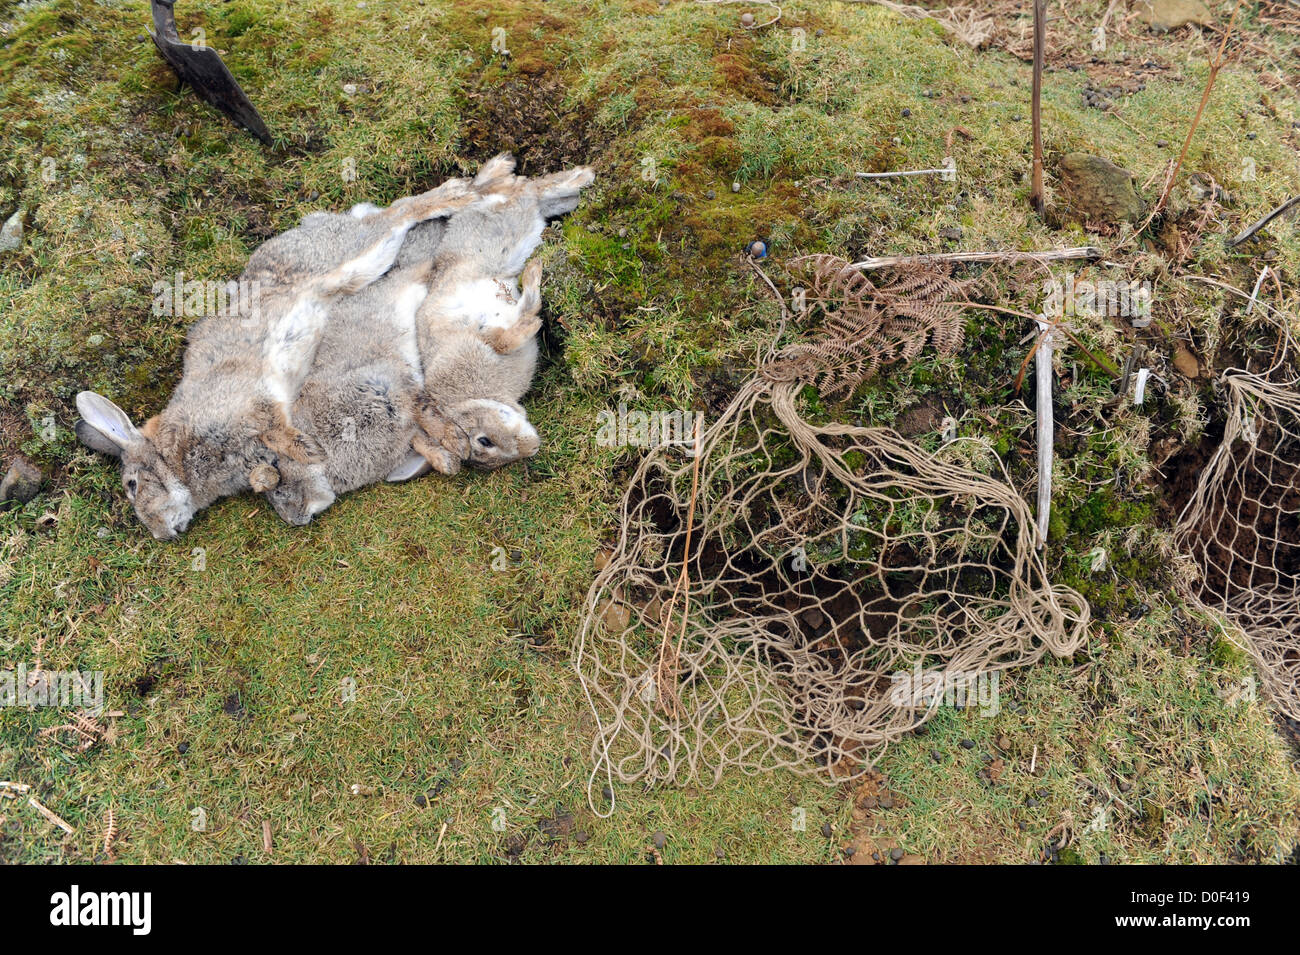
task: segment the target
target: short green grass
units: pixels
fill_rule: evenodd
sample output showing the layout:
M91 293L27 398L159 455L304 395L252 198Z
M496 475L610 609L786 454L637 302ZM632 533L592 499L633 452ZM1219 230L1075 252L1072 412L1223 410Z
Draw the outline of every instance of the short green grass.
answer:
M1031 861L1068 829L1063 861L1282 861L1300 840L1300 779L1265 701L1250 699L1250 667L1215 625L1177 605L1164 552L1167 520L1147 452L1157 438L1189 439L1208 412L1207 392L1167 367L1178 340L1205 354L1247 338L1236 303L1178 278L1184 268L1250 287L1260 248L1225 252L1220 237L1279 203L1296 183L1296 96L1262 90L1251 62L1225 69L1187 161L1232 192L1184 263L1156 241L1129 245L1124 264L1157 285L1153 361L1172 389L1100 423L1091 416L1114 386L1074 354L1059 369L1076 413L1061 425L1076 449L1059 460L1051 570L1092 599L1097 620L1076 657L1005 675L996 717L946 711L878 758L895 808L855 809L854 789L791 773L726 777L715 788L619 788L608 819L587 808L593 725L568 660L597 551L611 538L620 482L634 454L596 445L597 414L621 400L679 408L726 396L776 327L776 307L738 254L755 237L771 243L767 269L784 290L800 281L792 256L1054 246L1116 240L1042 225L1028 209L1028 67L1005 53L953 46L937 28L872 7L829 2L784 7L781 24L754 35L737 26L744 6L626 0L473 3L189 2L177 9L183 33L201 26L258 105L278 141L267 151L176 85L144 34L149 6L139 0L0 2L0 213L28 209L24 248L0 259L0 411L4 453L26 452L51 476L35 502L0 513L0 651L4 665L105 671L109 732L84 751L53 709L0 711L0 778L23 783L76 830L67 836L20 799L0 799L0 858L12 861L102 861L108 811L119 829L110 858L123 862L645 861L662 831L662 861L835 862L847 845L897 846L931 861ZM154 543L133 520L110 464L75 446L73 394L92 386L143 418L162 406L179 370L185 322L150 315L150 285L175 275L229 279L256 245L313 209L389 199L427 187L508 145L530 173L588 160L600 176L581 207L547 238L547 360L528 403L546 444L529 466L354 493L308 529L288 529L251 496L218 503L176 544ZM1117 37L1097 64L1049 73L1044 99L1047 152L1095 151L1135 172L1147 195L1181 141L1206 75L1205 42L1189 34ZM1032 494L1032 416L1011 390L1027 330L1014 319L976 312L961 355L926 358L883 376L834 413L888 423L919 402L958 409L962 434L985 438L1009 463L1017 486ZM1151 58L1162 65L1114 116L1082 106L1081 89ZM989 301L1034 310L1043 275L1007 268L991 279ZM861 184L851 172L934 165L953 155L960 179ZM1263 242L1284 276L1300 267L1296 225L1276 222ZM1078 322L1088 347L1122 361L1123 338L1104 321ZM1200 212L1180 189L1171 219L1189 232ZM1099 544L1112 552L1108 570L1093 573L1086 556ZM1084 2L1071 15L1091 23L1105 4ZM504 29L509 59L492 52L494 29Z

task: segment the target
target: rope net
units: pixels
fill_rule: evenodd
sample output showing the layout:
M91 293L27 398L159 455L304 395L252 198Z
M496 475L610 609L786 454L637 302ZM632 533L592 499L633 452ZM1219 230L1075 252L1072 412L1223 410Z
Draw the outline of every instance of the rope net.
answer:
M1289 718L1300 721L1300 395L1295 378L1278 384L1271 380L1285 360L1285 350L1272 371L1261 375L1233 368L1221 378L1228 403L1224 437L1201 473L1191 498L1177 522L1176 537L1180 551L1191 553L1201 572L1192 596L1236 625L1245 637L1241 641L1257 665L1263 689Z
M912 359L927 342L945 352L961 343L961 284L941 273L912 268L879 287L843 260L818 257L809 298L824 319L816 333L771 355L689 450L659 446L644 456L622 500L619 539L589 592L575 662L596 719L592 780L714 784L729 767L750 773L782 767L824 774L829 781L852 779L868 771L871 754L926 721L938 708L1000 671L1071 653L1083 642L1089 607L1077 593L1047 581L1030 508L1008 483L944 460L888 429L816 420L804 389L814 384L821 396L847 395L883 366Z

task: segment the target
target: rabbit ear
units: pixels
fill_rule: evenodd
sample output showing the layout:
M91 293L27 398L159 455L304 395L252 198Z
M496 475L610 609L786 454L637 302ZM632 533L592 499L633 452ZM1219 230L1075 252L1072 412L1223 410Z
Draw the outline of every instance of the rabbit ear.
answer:
M590 167L581 166L575 168L537 178L530 183L539 200L541 215L548 220L571 211L577 206L581 190L590 184L594 179L594 172Z
M384 479L388 482L401 482L422 476L432 470L430 463L421 455L413 451L408 454L407 458L391 471Z
M76 404L83 420L76 429L77 436L89 447L100 452L118 455L128 446L143 437L125 412L109 400L94 392L82 391L76 397Z
M481 187L489 184L497 180L511 176L515 168L515 161L512 155L508 153L501 153L484 163L475 177L472 184L476 187Z

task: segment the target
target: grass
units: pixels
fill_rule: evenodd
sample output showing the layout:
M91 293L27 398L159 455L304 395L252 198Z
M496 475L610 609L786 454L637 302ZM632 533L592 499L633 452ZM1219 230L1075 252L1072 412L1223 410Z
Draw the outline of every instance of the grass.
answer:
M732 391L777 324L776 307L737 255L755 237L770 243L769 270L784 290L798 283L794 254L1051 247L1112 239L1043 225L1028 210L1028 66L1003 52L952 46L934 26L849 3L785 6L781 26L753 35L737 28L742 7L624 0L381 5L322 0L281 8L245 0L183 4L181 30L202 24L278 137L267 151L176 85L144 34L146 2L0 2L0 214L28 210L23 248L0 259L0 451L30 455L50 477L36 501L0 513L0 649L4 663L106 672L107 734L82 751L54 710L0 710L0 778L24 782L76 831L66 836L19 800L0 800L0 859L33 862L104 860L103 821L110 807L121 831L110 857L119 862L644 861L661 831L663 862L824 862L899 846L930 861L1035 861L1063 824L1075 834L1058 861L1282 861L1300 841L1300 778L1266 701L1249 699L1250 667L1216 628L1178 606L1160 547L1168 532L1149 452L1158 439L1187 440L1213 407L1207 391L1167 366L1180 341L1211 361L1245 335L1237 308L1210 287L1180 282L1180 266L1250 288L1260 247L1225 252L1221 239L1283 200L1296 181L1296 95L1262 91L1252 62L1225 68L1187 162L1234 193L1184 260L1158 241L1139 243L1125 262L1157 285L1152 363L1170 387L1104 424L1092 416L1114 385L1068 355L1060 369L1073 412L1065 421L1051 559L1056 578L1088 592L1097 621L1079 655L1003 676L997 716L947 710L877 760L878 776L859 790L785 772L684 789L618 788L614 815L601 820L586 807L592 723L568 660L597 551L611 537L619 483L636 453L597 445L598 412L617 405L620 386L645 408L700 406ZM72 395L91 386L142 418L162 407L178 373L186 321L150 315L151 283L174 276L229 279L257 244L314 209L390 199L427 187L508 145L531 173L589 160L599 177L582 206L548 236L546 362L527 403L545 444L529 466L351 494L308 529L288 529L251 496L220 502L176 545L151 541L127 508L112 466L74 444ZM1185 129L1206 73L1204 43L1188 33L1118 37L1097 64L1049 72L1043 96L1046 152L1095 151L1133 171L1149 200ZM885 374L836 413L888 424L919 403L940 406L1003 453L1018 488L1032 495L1032 415L1011 391L1027 328L981 311L961 353ZM1082 105L1081 89L1158 61L1116 117ZM959 182L855 183L851 172L935 165L954 155ZM990 280L989 301L1034 310L1044 276L1009 269ZM1075 326L1086 345L1120 362L1126 339L1108 322L1083 316ZM1296 225L1275 222L1263 242L1285 276L1300 266ZM1168 219L1189 233L1200 209L1180 190ZM891 810L865 808L865 794L883 788L897 795ZM1094 574L1086 557L1101 541L1112 559ZM493 28L505 27L509 58L492 52ZM1085 3L1071 14L1097 20L1105 4ZM807 49L792 50L791 27L806 29Z

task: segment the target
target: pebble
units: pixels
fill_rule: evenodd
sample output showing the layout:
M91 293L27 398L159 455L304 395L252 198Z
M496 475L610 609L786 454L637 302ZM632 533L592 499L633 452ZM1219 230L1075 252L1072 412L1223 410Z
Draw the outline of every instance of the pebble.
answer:
M753 14L747 12L742 15L740 19L741 25L746 28L754 26L755 20Z
M737 181L733 181L732 188L733 193L739 193L741 188L741 184Z
M902 117L907 118L911 116L911 112L910 108L904 108L901 113Z
M705 198L708 200L712 200L716 198L716 193L714 189L709 189L705 194Z
M428 800L424 794L418 794L414 797L414 801L417 807L424 808L427 804Z
M182 755L188 752L189 746L189 742L180 742L177 747L177 751Z
M942 762L942 754L937 750L932 750L930 755L933 761L937 763Z
M652 837L652 841L656 849L662 850L666 844L666 834L661 830L654 832Z
M26 504L34 498L39 491L43 476L39 468L22 456L17 456L0 483L0 501L14 500L21 504Z
M891 860L897 862L903 858L904 854L903 849L894 846L889 853Z
M23 236L23 218L26 210L20 208L11 215L0 229L0 252L7 251L14 251L21 247Z
M590 838L590 834L584 830L578 830L573 837L578 844L584 844L588 842Z
M969 739L962 739L959 745L964 749L969 750L973 748L975 744L973 740Z
M831 838L833 831L831 823L828 820L823 822L821 829L822 835L826 838Z

